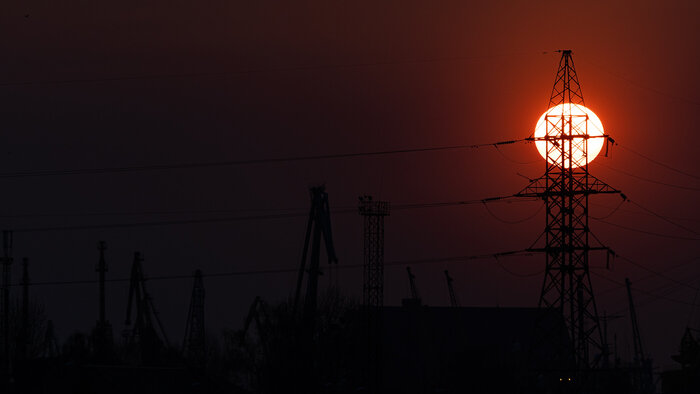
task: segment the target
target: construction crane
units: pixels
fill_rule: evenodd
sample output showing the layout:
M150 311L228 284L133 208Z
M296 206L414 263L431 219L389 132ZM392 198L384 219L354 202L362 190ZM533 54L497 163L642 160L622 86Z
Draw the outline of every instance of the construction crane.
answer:
M258 347L262 352L263 356L266 357L268 353L267 348L267 328L266 324L268 320L267 305L261 298L260 296L256 296L249 309L240 338L242 344L244 343L251 325L254 321L257 327L258 337Z
M334 248L332 237L328 196L325 190L325 185L310 187L311 206L307 226L303 251L297 281L293 307L293 312L296 317L300 296L304 273L307 272L306 290L299 334L298 351L300 355L299 370L294 373L294 378L299 380L299 385L304 386L300 391L310 394L317 392L318 388L317 377L314 369L316 345L315 341L318 288L319 275L321 275L320 264L321 237L324 241L329 264L337 264L338 260ZM310 246L311 252L308 271L306 271L306 262Z
M201 367L205 365L206 361L206 343L205 332L204 305L205 291L202 278L202 271L198 269L194 274L194 281L190 305L185 330L185 335L183 341L183 356L189 361L192 366Z
M169 348L169 343L161 322L155 309L151 298L146 289L142 266L142 258L140 252L135 252L134 259L131 270L130 284L125 325L126 326L125 335L128 349L135 352L137 360L146 363L154 361L158 355L163 346L163 340ZM153 319L155 319L163 339L160 339L153 324ZM129 329L132 323L132 311L135 307L135 316L133 328Z
M448 288L450 302L450 306L453 307L458 307L460 306L455 292L453 286L453 279L449 274L448 270L445 270L444 273L445 275Z
M300 300L300 295L309 247L311 245L311 254L309 264L307 280L307 289L304 301L304 306L302 318L302 326L307 336L313 337L317 304L318 282L318 277L322 274L320 270L320 259L321 237L324 241L329 264L337 264L338 260L334 248L331 229L328 195L325 190L325 185L310 188L311 206L308 221L303 252L299 270L294 301L294 311L296 311Z
M639 393L648 393L653 392L653 380L650 361L645 357L634 304L631 289L631 283L629 278L625 278L625 282L627 290L629 305L630 316L633 334L634 358L635 369L634 380L635 387L637 388Z
M409 281L409 285L410 297L402 299L402 305L406 307L410 307L419 306L422 304L415 281L415 275L411 271L410 267L406 267L407 272Z

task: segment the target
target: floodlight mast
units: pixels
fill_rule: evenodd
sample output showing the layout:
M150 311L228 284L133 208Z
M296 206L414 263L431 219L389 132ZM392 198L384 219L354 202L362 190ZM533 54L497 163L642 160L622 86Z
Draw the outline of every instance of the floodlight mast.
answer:
M367 195L359 197L359 213L363 218L363 239L364 253L363 276L363 306L365 311L367 343L365 373L365 382L370 393L378 393L382 391L382 319L384 300L384 220L390 213L390 203L385 201L373 200L372 196Z
M589 272L589 250L610 250L603 245L591 246L589 242L589 228L588 199L591 194L620 193L588 172L588 115L574 115L570 107L584 104L581 87L574 66L571 50L563 50L549 103L549 109L562 104L562 112L552 111L545 115L546 133L544 138L546 145L545 174L532 182L516 196L541 198L545 201L546 221L544 235L545 247L530 249L545 253L546 265L539 303L539 307L565 319L566 333L555 324L539 325L539 341L552 341L560 358L558 364L567 370L580 372L595 366L602 358L604 351L602 334ZM578 160L572 153L578 149L584 153ZM596 357L593 361L589 358L591 350Z

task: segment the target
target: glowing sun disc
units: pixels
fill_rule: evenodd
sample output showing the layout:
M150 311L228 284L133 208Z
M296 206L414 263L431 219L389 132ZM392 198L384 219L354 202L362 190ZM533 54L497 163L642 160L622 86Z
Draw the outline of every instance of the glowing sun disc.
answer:
M592 161L601 152L604 142L604 131L601 121L594 112L582 105L566 103L552 107L541 115L537 123L534 136L536 147L542 157L555 165L566 168L583 166ZM552 137L549 141L545 141L545 136Z

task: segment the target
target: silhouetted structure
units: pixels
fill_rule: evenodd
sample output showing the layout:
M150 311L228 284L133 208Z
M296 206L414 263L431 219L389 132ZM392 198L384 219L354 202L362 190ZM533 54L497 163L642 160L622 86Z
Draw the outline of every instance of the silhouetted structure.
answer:
M330 212L328 200L328 195L325 190L325 185L310 188L311 205L306 232L302 257L298 274L294 302L294 311L296 311L300 300L300 296L309 248L311 245L311 252L307 280L307 290L304 303L303 319L306 327L312 326L316 306L318 283L318 277L321 273L319 264L320 258L321 237L324 241L329 264L338 262L333 243L330 221Z
M325 190L325 185L310 187L311 206L307 226L304 247L297 282L293 308L294 315L296 315L297 307L300 301L300 294L305 270L307 274L307 285L302 314L300 339L299 343L303 368L297 376L307 387L306 392L312 393L317 390L314 355L316 350L315 344L316 319L318 291L318 278L321 273L320 262L321 237L325 243L325 248L329 264L337 263L338 261L335 251L332 237L328 196ZM306 261L310 245L311 251L308 271L306 271Z
M260 296L256 296L249 309L241 335L241 341L245 341L245 339L252 323L255 321L258 333L258 341L257 345L262 354L263 357L267 357L267 327L265 323L269 320L267 309L267 304L262 300Z
M654 391L651 364L651 360L646 357L643 348L641 336L639 329L636 312L631 290L631 283L629 278L625 278L625 282L628 296L629 306L629 310L633 335L634 357L633 362L635 370L633 374L633 385L639 393L651 393Z
M449 298L451 307L458 307L460 306L453 286L453 279L449 274L448 270L445 270L444 273L446 278L447 288L448 286Z
M12 357L10 343L10 295L11 275L12 253L12 232L5 230L3 233L3 246L2 269L2 285L0 291L0 306L2 310L0 326L1 331L0 335L2 339L2 365L4 374L9 377L11 369L11 361Z
M60 355L60 351L55 334L53 322L52 320L48 320L45 332L42 349L42 357L52 359L56 358Z
M384 217L389 215L389 202L374 201L371 196L364 196L359 198L359 212L363 219L363 248L364 252L363 279L363 305L365 309L365 313L367 332L367 346L366 383L370 392L377 393L381 385L381 340L384 279Z
M131 270L130 285L125 324L126 328L124 333L126 341L127 352L134 361L147 364L155 362L164 349L164 345L169 346L167 337L150 297L146 289L142 266L142 258L139 252L135 252ZM132 311L135 307L135 318L133 327L129 328L132 323ZM162 339L158 335L153 320L157 323Z
M183 343L183 355L192 366L201 367L205 366L207 350L206 346L204 309L205 291L202 278L202 271L198 269L194 274L194 280L192 293Z
M422 306L422 301L419 295L418 289L415 280L415 275L411 271L410 267L406 267L409 283L409 297L402 299L402 306Z
M700 376L700 344L693 334L699 331L687 327L681 340L679 351L677 355L672 356L673 360L680 363L681 369L665 371L662 374L662 392L665 394L694 394L700 392L700 379L697 378Z
M24 257L22 263L23 272L21 284L22 286L22 301L21 322L20 331L17 340L17 357L23 360L27 358L27 352L28 348L30 324L29 321L29 275L28 258Z
M535 342L533 334L536 323L545 327L552 332L563 331L562 335L566 335L566 327L561 315L552 310L533 308L498 308L409 306L411 307L384 307L384 393L432 393L436 392L457 393L503 393L530 392L565 391L570 382L538 380L534 383L522 381L522 375L530 369L544 371L553 369L562 355L557 354L559 347L552 343L547 343L540 347L535 357L530 356L528 350Z
M568 364L569 358L560 360L561 376L567 371L578 371L577 378L582 378L582 372L599 361L604 351L601 329L589 272L589 250L610 250L603 246L591 246L589 242L589 226L588 203L589 196L594 194L619 192L593 176L588 172L588 128L589 120L587 115L575 115L571 110L572 105L584 103L581 89L574 66L570 50L563 50L549 104L550 108L561 104L568 105L568 112L549 113L545 116L546 134L541 138L546 144L545 174L528 185L516 196L541 198L545 201L546 221L544 236L545 247L530 249L545 253L546 263L539 307L564 314L568 333L565 337L561 331L549 332L545 326L539 329L543 341L554 341L563 349L567 349L573 356L573 365ZM589 356L591 348L596 356L592 363ZM575 156L576 150L584 153L581 158Z
M103 241L98 242L99 260L96 266L96 272L98 272L99 286L99 296L98 303L99 313L97 322L92 334L93 355L95 360L101 362L111 361L114 357L114 344L112 327L110 323L106 318L106 291L105 286L106 274L108 267L105 258L106 243Z

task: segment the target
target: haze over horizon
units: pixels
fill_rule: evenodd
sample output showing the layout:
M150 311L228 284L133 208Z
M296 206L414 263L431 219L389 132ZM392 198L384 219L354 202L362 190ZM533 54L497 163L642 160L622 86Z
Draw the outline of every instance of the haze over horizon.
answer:
M52 171L283 158L491 143L528 138L548 103L561 49L571 49L586 102L618 144L590 164L591 173L621 191L632 201L620 205L620 196L591 196L593 234L620 255L607 271L605 254L593 255L592 279L600 314L626 314L625 276L631 279L643 339L659 368L677 367L672 360L686 326L699 326L695 304L700 275L697 250L700 214L695 205L700 187L695 113L699 104L698 4L694 2L586 2L564 12L558 3L513 1L472 4L458 1L304 2L89 2L11 1L0 12L0 48L5 55L0 63L0 176L3 186L0 228L14 230L13 283L19 283L21 257L29 257L32 282L96 279L97 241L107 241L108 278L127 278L134 251L143 252L146 276L187 275L199 267L205 274L289 268L293 272L205 278L207 327L211 336L241 326L250 304L258 294L270 302L284 301L293 291L305 228L309 185L325 182L331 201L331 218L340 269L322 277L322 289L335 282L346 294L361 297L362 271L341 266L362 264L361 219L355 211L358 196L368 194L396 205L460 201L514 195L544 171L544 162L531 144L240 165L44 176L2 176L25 171ZM395 262L497 253L528 248L545 228L539 201L394 210L386 222L386 260ZM542 255L412 265L426 305L449 305L442 271L449 269L463 306L536 306L541 288ZM97 285L91 284L31 286L32 295L44 304L62 339L76 330L88 333L97 318ZM192 279L148 281L150 293L175 343L183 334ZM301 212L299 216L204 223L45 231L47 227L178 221L272 215L281 212ZM409 290L403 265L386 267L385 305L398 305ZM108 317L118 334L124 319L128 281L108 284ZM632 357L628 315L610 322L610 336L616 333L621 356Z

